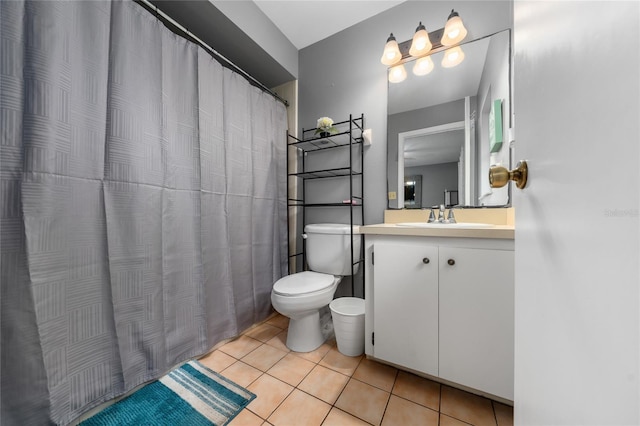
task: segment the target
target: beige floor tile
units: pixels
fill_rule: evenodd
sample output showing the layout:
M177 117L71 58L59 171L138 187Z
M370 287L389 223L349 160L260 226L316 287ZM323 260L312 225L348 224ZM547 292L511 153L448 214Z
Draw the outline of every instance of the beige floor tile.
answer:
M272 424L266 421L260 426L273 426Z
M263 344L242 358L242 361L262 371L266 371L270 368L286 355L287 353L267 344Z
M269 374L293 386L297 386L314 367L316 364L289 353L266 372Z
M392 394L383 417L382 426L410 425L431 426L438 426L439 420L439 413L423 406L393 395Z
M391 392L395 381L398 370L395 368L381 363L364 358L359 364L352 377L388 392Z
M266 321L266 323L279 328L283 330L287 330L288 328L289 322L289 318L280 314L278 314Z
M440 384L436 382L429 380L407 372L399 371L393 388L392 393L406 399L437 411L440 409Z
M456 419L443 414L440 414L440 421L439 425L442 426L469 426L469 424Z
M329 369L320 365L316 365L313 369L298 386L298 388L330 404L334 404L340 394L349 380L347 376Z
M246 336L253 338L262 342L266 342L278 334L282 332L282 329L274 326L267 323L263 323L245 333Z
M236 362L236 359L219 350L215 350L209 354L199 359L199 362L216 372L220 372L232 364Z
M264 373L259 370L240 361L238 361L233 364L221 372L224 377L232 381L241 386L246 387L256 380L259 377Z
M268 418L285 399L291 392L295 388L277 379L266 374L264 374L246 388L258 396L248 405L248 409L259 416L264 419Z
M351 379L347 384L334 406L365 421L375 425L380 425L390 394L372 386L356 380Z
M322 426L369 426L369 424L345 412L334 407L331 410L325 420L322 424Z
M331 348L330 344L325 343L315 350L310 352L291 352L294 354L315 363L319 363Z
M243 335L238 338L226 344L219 348L219 350L237 359L239 359L243 357L261 345L261 342Z
M442 398L440 410L441 413L474 425L479 426L489 425L496 426L496 421L494 414L491 400L460 390L447 386L442 386Z
M290 350L286 345L287 335L287 331L283 331L265 343L267 343L267 344L285 352L290 352Z
M320 426L330 410L332 406L299 390L295 389L275 411L267 420L275 426L289 426L293 425Z
M513 421L513 407L493 401L493 406L497 421L497 426L513 426L514 422Z
M355 357L351 357L341 354L336 347L332 347L325 356L319 363L321 365L348 376L352 375L356 369L362 358L362 356Z
M255 414L248 410L243 410L228 424L235 426L260 426L263 424L264 420Z

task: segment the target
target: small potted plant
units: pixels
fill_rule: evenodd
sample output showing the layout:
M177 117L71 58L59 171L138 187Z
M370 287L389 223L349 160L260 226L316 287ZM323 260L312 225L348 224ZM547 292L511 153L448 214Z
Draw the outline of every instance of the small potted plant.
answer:
M317 127L315 133L321 135L319 136L325 138L337 132L337 129L333 126L334 122L331 118L327 117L322 117L317 120Z

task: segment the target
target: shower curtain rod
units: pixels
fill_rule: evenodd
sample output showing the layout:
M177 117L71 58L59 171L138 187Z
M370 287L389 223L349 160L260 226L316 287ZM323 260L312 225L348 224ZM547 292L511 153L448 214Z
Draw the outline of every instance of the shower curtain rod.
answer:
M231 68L243 76L253 85L259 88L265 92L271 95L287 107L289 106L288 101L284 99L243 70L230 60L218 52L206 43L192 33L156 6L147 0L133 0L148 11L155 14L157 19L159 19L173 31L193 42L197 44L213 56L218 58L226 63Z

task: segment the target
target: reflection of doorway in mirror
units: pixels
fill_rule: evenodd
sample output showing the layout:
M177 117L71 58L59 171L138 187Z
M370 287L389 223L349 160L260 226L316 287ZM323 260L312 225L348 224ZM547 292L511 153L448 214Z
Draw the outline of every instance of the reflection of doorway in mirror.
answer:
M405 200L404 195L410 196L412 187L407 188L406 182L412 181L414 176L420 176L422 181L420 185L422 189L415 192L421 196L420 207L427 207L437 206L444 203L444 190L457 190L460 194L464 193L464 185L460 185L470 173L468 169L471 163L466 157L471 139L467 136L470 132L469 123L461 121L440 125L404 132L398 134L398 163L399 181L401 185L398 190L403 196L402 200L398 205L407 208L420 208L411 200Z
M405 176L404 183L404 207L408 209L418 209L422 208L422 175L414 175L410 176Z

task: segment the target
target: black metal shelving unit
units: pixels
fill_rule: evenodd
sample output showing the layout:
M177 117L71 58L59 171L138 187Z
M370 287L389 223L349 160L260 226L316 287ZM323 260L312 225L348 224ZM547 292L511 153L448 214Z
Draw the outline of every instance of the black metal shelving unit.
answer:
M300 215L302 222L302 230L307 223L306 209L322 207L339 208L349 208L349 217L351 228L351 241L353 242L353 226L364 225L364 199L363 195L364 181L364 141L363 137L364 125L364 113L357 117L350 115L348 120L334 123L337 132L325 138L316 134L317 128L303 129L300 139L288 133L287 144L287 164L291 167L291 155L297 155L297 170L288 172L287 186L288 202L288 241L291 241L291 235L290 218L292 214ZM349 202L340 201L323 203L306 203L307 183L312 180L329 178L342 178L349 179ZM348 166L314 170L307 170L306 158L308 154L328 150L343 150L348 157ZM361 263L363 292L364 290L364 236L360 234L361 244L360 252L356 256L353 252L353 245L351 252L351 265L352 269L351 284L352 295L355 295L355 268ZM302 244L302 250L296 253L289 252L289 270L291 273L291 262L302 257L302 268L306 270L306 247L303 239ZM291 178L297 179L301 186L298 191L300 198L290 198L290 182ZM360 192L356 193L358 187Z

